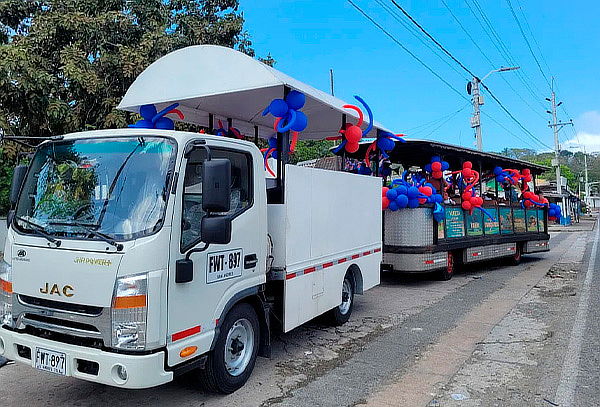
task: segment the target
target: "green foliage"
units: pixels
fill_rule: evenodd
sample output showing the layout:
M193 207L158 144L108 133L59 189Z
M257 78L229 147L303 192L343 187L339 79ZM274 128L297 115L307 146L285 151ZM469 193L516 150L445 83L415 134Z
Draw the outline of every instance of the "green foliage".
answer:
M20 0L5 0L0 2L0 129L11 135L46 136L90 129L123 127L134 120L129 114L114 109L135 77L151 63L167 53L186 46L200 44L217 44L237 48L254 57L252 43L243 28L244 18L238 7L238 0L50 0L42 1ZM275 63L269 54L263 61L269 64Z
M8 161L4 159L0 161L0 215L5 215L8 211L10 207L9 199L10 189L14 167L14 163ZM3 157L2 152L0 149L0 157Z
M291 163L296 164L296 163L313 159L325 157L331 155L330 148L334 146L336 142L324 140L299 140L296 146L295 153L291 157Z

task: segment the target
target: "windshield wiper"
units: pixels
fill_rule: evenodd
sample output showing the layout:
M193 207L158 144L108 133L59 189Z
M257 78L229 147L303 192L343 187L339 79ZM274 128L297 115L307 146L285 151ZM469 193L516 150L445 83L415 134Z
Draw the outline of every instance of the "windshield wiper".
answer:
M93 229L87 225L76 221L72 221L70 222L51 222L48 224L52 225L75 226L79 227L83 229L88 233L99 238L105 242L113 246L119 251L123 250L123 245L117 242L111 237L103 233L97 231ZM97 225L92 225L97 227Z
M56 239L46 231L46 229L42 226L36 223L30 221L22 217L17 216L15 219L25 223L30 226L31 226L33 231L34 231L39 235L45 238L50 242L56 245L56 247L60 247L62 242L60 240Z

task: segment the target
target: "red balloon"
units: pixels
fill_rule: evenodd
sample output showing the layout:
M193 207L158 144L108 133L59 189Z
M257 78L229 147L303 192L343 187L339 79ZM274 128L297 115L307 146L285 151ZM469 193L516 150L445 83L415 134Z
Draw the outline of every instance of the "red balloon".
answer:
M533 193L531 191L527 191L523 193L523 197L527 199L532 199Z
M541 202L545 204L548 204L549 202L547 198L543 198Z
M388 208L390 201L386 196L383 196L382 199L382 210L384 210Z
M472 169L472 162L468 161L467 161L463 163L463 169L466 168Z
M424 204L428 201L424 198L419 198L418 200L420 204Z
M462 173L463 177L468 179L472 177L473 175L473 173L471 169L466 167L464 169L463 167Z
M472 196L474 197L471 197L469 201L472 206L478 206L478 197Z
M387 192L390 189L387 187L382 187L382 196L386 196Z
M424 187L420 187L419 190L420 192L427 196L431 196L433 192L432 188L428 186L422 186Z
M443 177L443 172L441 171L435 171L432 173L432 177L435 179L439 179Z
M359 150L359 146L358 142L352 142L348 141L345 147L345 150L350 153L354 153Z
M533 205L531 201L527 200L525 201L524 202L524 206L528 208L532 206Z
M441 162L436 162L438 161L431 163L431 167L433 171L437 172L442 170L442 166Z
M471 192L464 192L462 195L462 199L466 201L469 201L470 200L472 196Z
M530 174L530 170L529 168L525 168L524 170L523 168L522 174L524 175L528 175Z
M353 125L348 128L345 132L345 136L348 141L348 143L357 143L361 140L362 136L362 131L360 127Z
M479 197L477 197L477 206L481 206L483 203L483 198Z
M468 201L463 201L461 205L463 209L468 210L470 210L472 207L471 203Z

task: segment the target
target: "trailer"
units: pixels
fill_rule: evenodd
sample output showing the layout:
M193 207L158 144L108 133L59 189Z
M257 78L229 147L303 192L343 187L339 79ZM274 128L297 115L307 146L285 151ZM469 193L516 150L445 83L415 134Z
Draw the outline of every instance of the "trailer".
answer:
M175 51L152 64L134 81L118 108L142 114L146 122L137 128L91 131L52 137L39 145L28 166L17 166L10 195L13 206L8 221L9 230L0 267L0 355L43 371L128 389L146 388L167 383L180 374L191 372L206 389L229 394L244 385L251 373L257 356L270 356L270 334L278 325L285 333L324 313L337 325L350 319L355 296L379 284L379 268L382 258L380 179L289 165L290 132L284 130L273 135L279 151L271 176L265 169L265 158L256 144L273 134L273 118L260 114L274 98L285 98L295 90L307 98L303 108L310 121L301 138L318 140L337 132L349 113L343 108L344 102L317 90L232 49L214 46L194 46ZM199 133L154 128L163 109L163 116L202 127ZM222 121L237 137L218 136ZM146 121L149 109L156 115ZM382 127L375 123L373 133Z
M396 141L393 149L388 152L389 157L383 161L388 169L394 167L395 175L379 174L383 169L373 164L373 174L385 177L387 183L402 175L403 171L419 176L425 173L424 169L434 156L449 164L444 176L448 177L452 169L462 169L465 162L470 162L474 170L488 178L486 182L479 181L475 186L478 195L485 191L487 196L480 208L466 210L461 206L464 186L450 187L443 203L444 217L437 222L433 215L434 205L426 203L415 208L406 208L393 211L385 209L383 219L383 232L384 240L382 270L413 273L436 272L442 280L449 280L461 265L495 259L506 258L514 264L520 263L523 254L528 254L549 251L548 206L524 205L522 197L509 192L496 180L493 171L497 168L513 169L519 171L527 169L532 177L526 188L536 191L536 176L548 170L546 167L500 155L432 141L418 140L407 138L404 143ZM373 140L362 142L359 150L351 155L342 150L338 153L346 160L363 160ZM378 158L372 157L375 163Z

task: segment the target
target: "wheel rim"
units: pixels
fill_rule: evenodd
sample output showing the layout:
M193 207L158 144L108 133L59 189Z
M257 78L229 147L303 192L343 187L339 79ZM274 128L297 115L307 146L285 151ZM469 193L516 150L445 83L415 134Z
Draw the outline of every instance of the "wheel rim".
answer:
M516 247L515 256L514 254L514 259L517 261L519 261L521 257L521 251L519 247Z
M342 289L342 302L339 306L339 310L342 315L344 315L348 313L350 309L352 302L353 294L352 289L352 285L349 279L344 279Z
M453 257L452 253L449 252L447 258L447 274L452 274L453 272Z
M233 376L238 376L243 373L251 360L254 348L254 330L251 323L246 319L239 319L233 324L228 333L225 345L225 366L229 374Z

